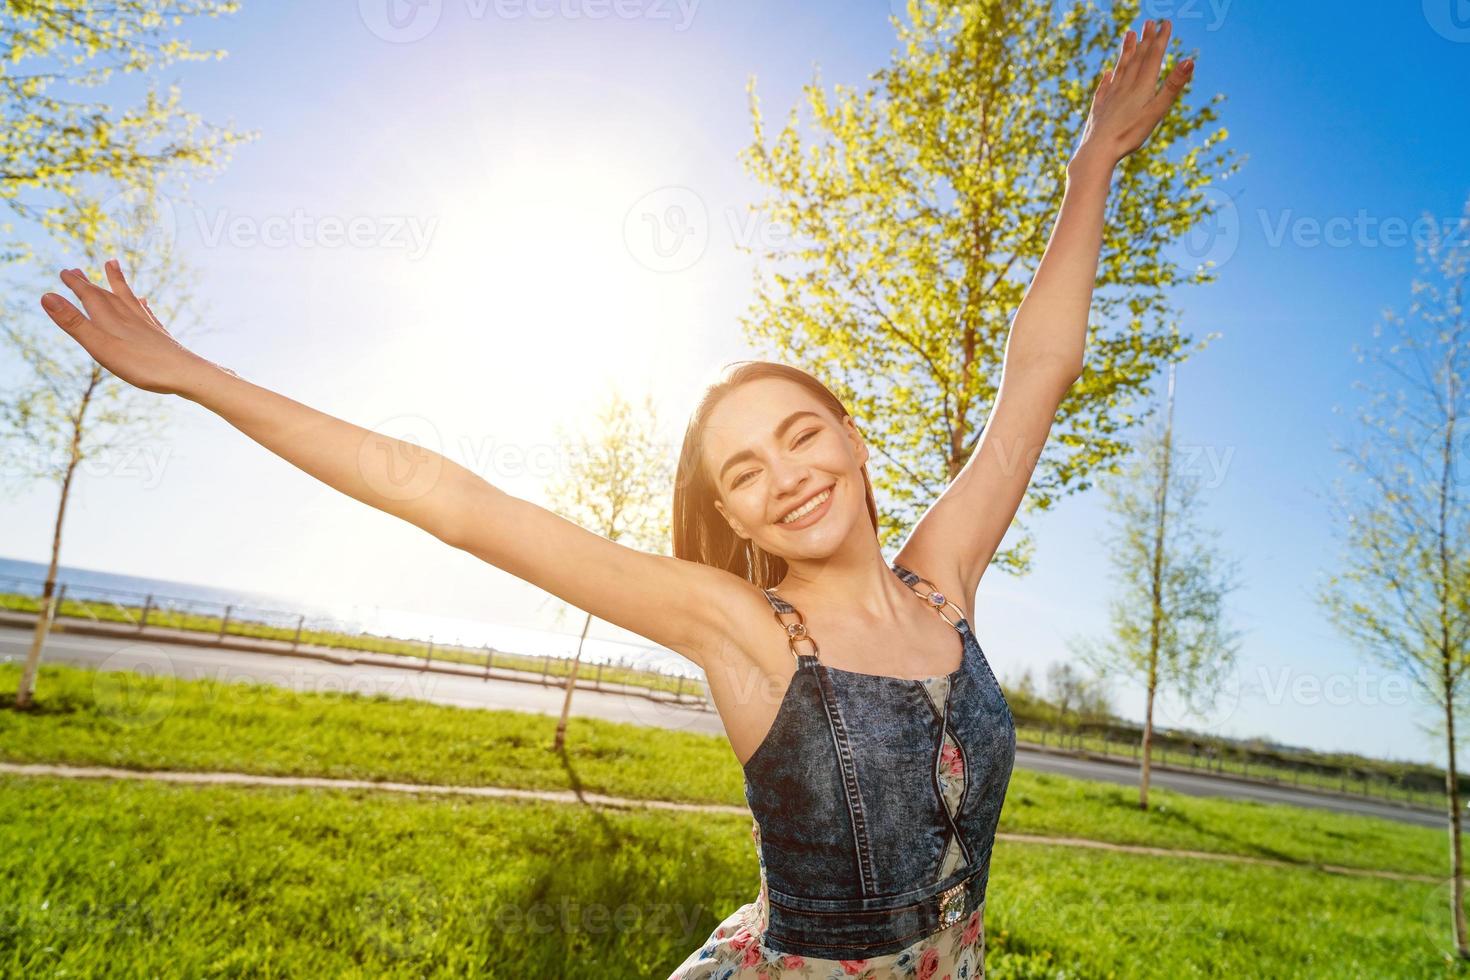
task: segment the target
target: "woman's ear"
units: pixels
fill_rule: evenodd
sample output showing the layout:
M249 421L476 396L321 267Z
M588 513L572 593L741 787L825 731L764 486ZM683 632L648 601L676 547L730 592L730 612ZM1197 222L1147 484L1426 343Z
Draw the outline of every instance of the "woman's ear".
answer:
M714 506L726 520L735 534L742 539L749 540L749 536L745 534L740 526L739 522L732 519L726 511L721 501L715 501Z

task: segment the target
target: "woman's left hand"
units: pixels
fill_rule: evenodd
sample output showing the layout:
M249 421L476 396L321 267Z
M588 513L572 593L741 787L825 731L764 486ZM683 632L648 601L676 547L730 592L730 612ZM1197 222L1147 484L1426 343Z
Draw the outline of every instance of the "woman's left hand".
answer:
M1194 65L1192 58L1178 62L1159 87L1158 80L1162 61L1171 31L1171 21L1146 21L1141 39L1131 29L1126 33L1117 62L1110 71L1105 71L1096 90L1080 144L1072 161L1095 160L1110 170L1124 157L1138 149L1168 112L1191 77Z

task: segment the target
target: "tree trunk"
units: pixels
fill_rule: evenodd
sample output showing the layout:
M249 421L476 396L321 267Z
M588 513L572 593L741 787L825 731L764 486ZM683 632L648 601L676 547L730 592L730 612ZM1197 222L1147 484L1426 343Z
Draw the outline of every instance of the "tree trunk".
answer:
M1139 803L1140 809L1148 810L1148 794L1150 775L1152 732L1153 734L1153 709L1156 685L1151 676L1147 691L1146 706L1142 742L1140 792Z
M566 682L564 700L560 718L555 732L554 751L561 751L564 746L570 708L582 651L592 618L592 614L587 613L576 654Z
M63 479L59 504L53 530L53 537L50 560L43 588L42 605L16 694L16 708L28 708L32 704L34 693L34 683L46 637L49 633L56 609L54 600L64 517L71 485L79 458L75 438L71 460Z
M1467 939L1467 926L1464 908L1464 881L1462 873L1461 807L1457 773L1454 720L1453 699L1448 697L1444 700L1448 753L1446 778L1450 815L1451 888L1452 917L1457 955L1462 959L1470 959L1470 943Z

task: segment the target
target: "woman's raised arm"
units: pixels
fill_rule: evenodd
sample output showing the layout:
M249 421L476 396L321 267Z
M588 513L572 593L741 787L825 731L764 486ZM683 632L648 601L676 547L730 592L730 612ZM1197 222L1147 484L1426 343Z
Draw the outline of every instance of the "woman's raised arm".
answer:
M46 313L108 370L130 384L156 393L175 394L202 405L281 458L344 494L404 520L593 614L675 650L703 667L710 653L730 649L731 608L755 594L748 584L722 569L627 548L593 533L541 507L501 491L472 472L437 453L342 420L245 380L181 346L133 293L114 260L105 268L111 291L91 282L78 270L64 270L60 277L82 302L85 314L56 293L41 298Z

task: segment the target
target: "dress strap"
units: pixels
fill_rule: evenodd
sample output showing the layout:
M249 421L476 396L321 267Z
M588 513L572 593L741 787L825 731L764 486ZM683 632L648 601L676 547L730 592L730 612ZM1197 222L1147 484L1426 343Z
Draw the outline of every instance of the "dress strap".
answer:
M929 603L944 620L957 630L964 632L961 624L965 622L963 612L959 607L945 596L931 583L914 572L893 561L890 567L914 592ZM944 611L946 607L954 610L956 619L951 619Z
M787 635L789 648L797 663L798 669L805 667L813 667L818 661L818 647L816 641L808 632L803 615L790 603L774 594L771 588L761 590L773 608L776 620L781 624ZM802 653L797 647L797 643L803 640L811 645L811 653ZM787 621L783 616L795 616L794 620Z

